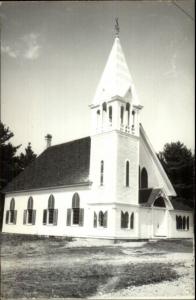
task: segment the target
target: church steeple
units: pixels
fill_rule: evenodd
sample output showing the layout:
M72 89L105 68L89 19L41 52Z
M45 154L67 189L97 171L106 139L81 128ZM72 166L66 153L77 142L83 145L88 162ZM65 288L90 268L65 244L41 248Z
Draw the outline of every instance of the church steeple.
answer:
M96 131L104 131L110 129L116 129L124 131L130 133L138 135L139 134L138 113L139 109L141 109L130 72L128 67L122 47L120 41L119 35L120 29L118 19L116 19L115 28L115 35L114 42L105 67L92 102L91 108L93 109L94 113L93 112L94 123L93 127L96 127Z
M116 19L115 30L115 39L102 76L97 88L92 104L95 105L105 102L110 101L112 97L119 96L125 100L134 103L132 104L138 105L138 99L130 72L128 67L122 47L120 41L119 34L120 30L119 26L118 19Z

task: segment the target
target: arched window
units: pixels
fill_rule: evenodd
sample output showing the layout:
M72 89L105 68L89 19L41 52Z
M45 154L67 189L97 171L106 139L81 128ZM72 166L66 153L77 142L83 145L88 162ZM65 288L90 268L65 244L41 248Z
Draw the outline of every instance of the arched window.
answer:
M142 168L141 175L141 188L148 188L148 177L147 170L144 168Z
M28 224L32 224L33 222L33 198L31 197L29 197L27 207L27 222Z
M182 218L183 217L179 216L179 229L182 229Z
M15 208L15 199L13 197L10 202L10 210L14 210Z
M6 211L6 224L16 224L17 211L15 209L15 200L13 197L10 202L10 209Z
M101 210L99 213L99 226L103 226L104 222L104 214Z
M80 206L80 198L78 193L74 193L73 197L72 198L72 208L79 208Z
M15 210L15 200L13 197L10 202L10 223L14 223L14 216L15 212L14 214Z
M126 161L126 187L129 187L129 161Z
M120 111L120 122L122 126L124 122L124 108L125 107L121 106Z
M53 224L54 220L54 210L55 200L53 195L50 195L48 201L48 214L49 212L48 222L49 224Z
M166 207L164 198L162 197L158 197L154 202L154 206L159 207Z
M125 214L122 210L121 212L121 228L128 228L129 216L128 212L125 212Z
M79 195L78 193L74 193L72 200L72 204L73 218L73 224L77 225L79 224L80 208L80 200Z
M133 229L134 229L134 214L132 211L130 219L130 228Z
M112 106L109 106L109 122L112 123Z
M50 195L48 201L48 209L54 209L55 203L54 205L55 200L53 195Z
M33 198L30 196L28 200L27 208L28 210L32 210L33 208Z
M189 230L189 216L187 216L187 230Z
M185 230L186 228L186 217L184 215L182 223L182 229Z
M57 225L58 213L58 209L55 209L55 199L53 195L51 194L48 199L48 209L44 209L43 214L43 225L48 225L46 224L53 225Z
M80 208L80 197L78 193L77 192L73 194L72 199L72 208L68 208L67 211L67 223L66 221L67 226L76 225L83 226L84 220L84 209L82 208Z
M107 212L106 210L104 214L103 211L100 211L98 217L98 222L100 227L107 227Z
M102 160L100 164L100 185L102 186L104 182L104 161Z
M36 210L33 210L33 200L32 196L30 196L27 203L27 208L28 209L24 210L23 219L23 224L28 224L35 225Z

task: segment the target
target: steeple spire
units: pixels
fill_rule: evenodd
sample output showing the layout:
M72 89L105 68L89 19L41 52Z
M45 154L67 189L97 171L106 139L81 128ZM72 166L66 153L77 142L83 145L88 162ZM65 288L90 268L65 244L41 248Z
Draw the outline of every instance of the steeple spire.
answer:
M95 105L112 100L113 97L118 96L122 98L127 102L132 102L132 104L137 105L139 104L134 85L127 63L121 46L119 35L120 29L118 21L118 18L116 18L115 27L115 35L114 42L103 73L97 88L92 104Z
M118 18L115 18L115 36L118 37L119 37L120 27L118 22Z

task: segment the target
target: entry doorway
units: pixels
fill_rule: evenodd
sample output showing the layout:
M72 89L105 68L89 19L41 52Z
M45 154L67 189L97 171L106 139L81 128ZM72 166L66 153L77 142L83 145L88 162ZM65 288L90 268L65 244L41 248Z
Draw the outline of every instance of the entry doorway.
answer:
M153 233L155 237L166 237L167 235L167 218L166 209L157 209L153 208Z

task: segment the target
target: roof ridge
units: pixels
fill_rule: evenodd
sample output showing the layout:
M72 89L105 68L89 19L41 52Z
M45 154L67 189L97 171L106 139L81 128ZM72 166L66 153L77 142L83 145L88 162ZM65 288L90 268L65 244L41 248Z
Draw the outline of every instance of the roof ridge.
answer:
M45 149L40 155L47 150L53 148L67 144L71 143L81 140L83 140L91 137L89 136L88 136L81 138L72 140L62 143L53 145Z

